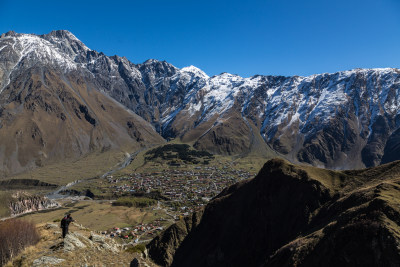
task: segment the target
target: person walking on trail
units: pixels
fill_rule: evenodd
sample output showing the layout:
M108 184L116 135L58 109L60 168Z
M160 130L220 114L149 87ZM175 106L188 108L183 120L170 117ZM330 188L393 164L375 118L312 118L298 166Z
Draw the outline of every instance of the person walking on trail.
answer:
M72 221L74 221L70 214L68 214L61 220L62 236L64 239L65 237L68 233L68 229L69 225Z

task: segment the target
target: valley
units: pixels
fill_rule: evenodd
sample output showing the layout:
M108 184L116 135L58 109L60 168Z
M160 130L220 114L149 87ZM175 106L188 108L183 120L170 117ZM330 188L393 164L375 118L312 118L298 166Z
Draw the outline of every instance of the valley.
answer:
M7 180L16 182L8 193L24 192L33 196L40 195L46 195L57 202L60 206L47 208L43 207L39 210L18 215L21 219L30 221L37 225L53 224L58 225L60 220L65 214L70 213L74 219L76 224L95 232L104 237L114 239L118 244L135 246L148 243L163 230L191 213L202 209L213 197L217 195L225 188L237 182L251 178L256 174L256 162L262 162L261 158L250 158L242 159L220 156L201 152L188 145L173 143L141 151L133 157L120 157L120 162L111 167L103 174L93 177L82 175L79 180L72 181L67 187L53 184L41 184L37 181L35 186L28 187L28 183L37 180L28 179L22 180L23 175ZM25 264L44 256L54 257L56 251L46 248L44 253L39 254L28 250L25 255ZM118 203L125 199L138 200L149 200L148 204L136 207ZM3 210L10 209L6 204L11 200L2 202ZM44 171L39 168L32 172L35 176ZM79 228L73 227L72 232L79 232ZM123 253L128 258L133 256L129 253ZM55 183L58 179L49 179ZM162 151L157 157L157 152ZM8 191L0 191L4 194ZM129 162L125 165L127 158ZM19 256L17 260L22 261ZM58 189L54 191L57 185Z
M40 240L17 255L10 253L12 260L5 266L70 266L82 259L80 264L106 266L127 266L134 258L144 266L365 266L400 266L400 164L400 138L400 70L396 68L359 69L303 76L255 75L247 78L225 72L211 77L195 66L179 68L165 61L150 59L142 63L133 63L125 57L107 55L89 48L68 30L57 30L43 35L8 32L0 35L0 219L5 233L19 220L29 223L40 232ZM71 233L63 242L59 228L60 220L68 212L76 220L71 226Z

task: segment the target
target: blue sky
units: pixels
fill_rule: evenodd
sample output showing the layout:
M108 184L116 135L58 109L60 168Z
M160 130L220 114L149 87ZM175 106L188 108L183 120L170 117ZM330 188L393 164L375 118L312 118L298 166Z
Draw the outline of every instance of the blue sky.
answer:
M134 63L140 63L150 58L165 60L178 67L194 65L202 69L211 76L223 72L227 72L247 77L255 74L274 75L306 75L357 68L400 67L400 0L337 0L333 1L313 0L216 1L143 0L139 1L92 1L76 0L62 1L46 0L34 1L0 0L0 33L12 30L17 32L43 34L55 29L67 29L73 33L90 48L111 55L125 56Z

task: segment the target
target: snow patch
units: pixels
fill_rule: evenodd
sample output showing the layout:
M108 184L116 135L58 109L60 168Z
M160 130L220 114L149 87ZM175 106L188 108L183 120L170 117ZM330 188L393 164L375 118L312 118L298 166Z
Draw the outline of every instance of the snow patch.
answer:
M200 69L192 65L191 66L185 67L180 70L182 72L187 72L192 73L196 76L198 76L205 79L207 79L210 77L207 74Z

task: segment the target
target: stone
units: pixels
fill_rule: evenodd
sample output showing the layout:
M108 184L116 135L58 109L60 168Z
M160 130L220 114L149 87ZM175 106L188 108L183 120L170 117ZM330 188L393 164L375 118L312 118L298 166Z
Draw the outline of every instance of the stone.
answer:
M91 232L91 236L88 238L94 242L99 243L104 243L106 242L106 238L103 236L92 233Z
M59 264L65 261L64 259L57 258L55 257L43 256L33 261L33 267L37 267L53 265Z
M78 248L86 248L87 246L74 234L68 234L64 239L64 250L65 252L69 252L73 251Z
M55 224L49 223L48 223L45 225L45 229L49 230L50 229L60 229L60 226Z
M116 253L120 252L120 250L118 246L119 245L114 244L104 243L102 245L101 243L101 248L108 250L114 253Z

